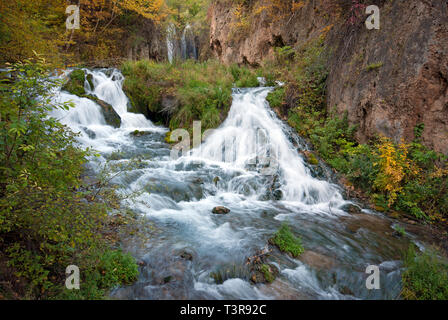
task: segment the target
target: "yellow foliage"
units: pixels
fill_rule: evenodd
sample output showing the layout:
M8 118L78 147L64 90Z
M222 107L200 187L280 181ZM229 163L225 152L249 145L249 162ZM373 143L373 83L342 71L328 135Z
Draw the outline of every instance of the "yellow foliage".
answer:
M159 22L168 15L165 9L165 0L121 0L119 3L122 8L128 10L133 11L139 14L148 19L150 19L155 22Z
M301 1L297 2L293 2L292 5L292 11L294 12L299 10L303 7L305 6L305 2L304 1Z
M385 137L382 137L378 146L379 157L379 161L373 164L379 168L379 173L373 185L378 189L384 191L388 194L388 206L390 207L396 201L398 194L403 190L403 184L406 178L417 175L420 170L408 157L408 145L401 143L396 147L390 139Z

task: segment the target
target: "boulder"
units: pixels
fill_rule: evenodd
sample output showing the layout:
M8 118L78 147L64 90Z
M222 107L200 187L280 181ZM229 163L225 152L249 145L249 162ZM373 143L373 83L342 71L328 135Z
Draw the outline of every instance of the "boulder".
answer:
M150 132L144 131L134 130L136 131L131 132L131 136L132 135L136 137L139 137L150 134Z
M324 269L328 270L335 266L335 261L331 258L317 252L306 250L299 258L302 262L310 266L311 267L319 270Z
M92 95L84 95L84 97L89 99L93 101L99 105L101 107L104 118L107 124L115 128L119 128L121 125L121 118L111 105L104 101Z
M351 204L347 204L341 207L341 210L343 210L352 214L360 214L362 213L361 208L357 205L353 204L349 203Z
M223 206L218 206L214 208L213 207L212 213L215 214L223 215L224 214L228 214L230 211L231 210Z
M85 95L86 93L84 86L86 77L85 71L80 69L75 69L70 73L68 77L68 81L63 85L62 90L66 91L74 95L76 95L81 97Z

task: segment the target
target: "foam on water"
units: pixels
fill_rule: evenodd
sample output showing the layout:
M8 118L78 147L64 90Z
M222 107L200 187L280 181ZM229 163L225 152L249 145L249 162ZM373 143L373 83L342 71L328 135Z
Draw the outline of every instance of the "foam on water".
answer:
M271 297L242 279L229 279L220 284L214 284L209 275L215 267L244 262L247 256L265 245L267 239L277 227L275 222L297 216L324 217L328 220L346 213L339 208L346 203L335 185L323 180L313 177L293 143L287 137L288 127L277 118L266 101L266 96L273 88L262 88L235 90L233 94L233 102L227 118L222 125L207 137L202 145L179 159L170 159L168 145L163 143L163 133L168 130L156 126L142 115L128 112L129 101L122 89L124 78L118 70L85 70L92 75L94 87L84 84L87 92L110 104L121 118L122 122L120 129L107 126L100 106L91 100L60 92L57 98L61 101L72 100L76 106L68 111L58 110L51 114L80 134L79 141L82 145L96 149L105 157L113 151L122 150L131 150L133 155L150 151L154 156L124 177L117 177L112 181L124 185L120 191L124 194L145 190L134 201L126 200L123 204L155 221L164 231L161 236L150 243L146 256L156 273L166 270L173 263L172 252L183 246L192 250L195 255L194 266L183 273L185 277L182 287L192 298L263 299ZM292 285L310 292L310 296L321 298L341 298L330 286L322 285L310 270L298 262L292 262L296 267L279 266L283 277ZM137 298L173 298L175 290L164 295L158 290L161 286L150 276L141 279L135 290L125 296ZM232 212L227 216L215 216L210 211L216 206L227 206ZM332 244L334 234L320 230L319 238ZM156 136L133 137L130 133L135 130L152 132ZM281 192L277 200L267 196L275 183ZM142 283L146 283L143 290L137 289ZM341 247L346 243L341 240Z

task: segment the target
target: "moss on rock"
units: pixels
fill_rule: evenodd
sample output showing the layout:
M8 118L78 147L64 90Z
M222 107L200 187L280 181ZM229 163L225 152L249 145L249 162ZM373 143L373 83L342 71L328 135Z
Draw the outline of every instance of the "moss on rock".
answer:
M290 228L287 224L283 224L280 228L269 241L272 244L278 247L281 252L287 253L296 258L301 255L304 251L300 238L296 237L292 232Z
M85 95L86 93L84 86L85 81L86 79L86 75L84 70L79 69L75 69L69 74L69 78L67 82L63 85L62 90L66 91L74 95L81 96Z

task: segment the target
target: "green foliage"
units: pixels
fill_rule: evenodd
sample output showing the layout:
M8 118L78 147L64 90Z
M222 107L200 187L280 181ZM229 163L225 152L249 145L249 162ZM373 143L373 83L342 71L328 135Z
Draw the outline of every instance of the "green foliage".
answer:
M401 293L404 299L411 300L448 300L448 263L445 258L439 257L435 251L426 251L417 255L415 247L411 245L404 259L404 266L406 269L402 275L403 288Z
M292 47L288 46L283 46L285 47L279 47L275 48L275 56L277 63L281 65L285 65L293 61L294 58L296 53L294 49Z
M305 251L302 245L301 240L294 235L288 225L285 222L280 228L274 235L274 237L270 239L270 242L275 245L283 252L291 254L293 257L297 257Z
M276 108L281 106L283 104L285 97L285 87L278 87L267 95L267 100L272 108Z
M263 274L265 278L268 283L272 283L275 279L275 277L272 272L270 266L267 264L263 264L260 269L260 270Z
M243 87L259 86L256 72L246 67L241 67L234 65L227 67L216 61L211 61L200 63L192 61L178 62L174 64L166 63L159 63L147 60L135 62L127 61L122 66L122 71L125 76L124 88L137 110L155 121L161 120L173 130L177 128L186 128L190 130L194 120L201 120L203 130L217 127L225 118L231 104L231 96L233 84ZM167 109L163 104L163 98L170 97L176 104Z
M8 268L12 268L20 281L26 283L29 290L29 296L35 298L50 298L62 293L65 276L65 268L72 264L78 265L85 279L90 279L90 274L96 267L99 255L115 264L117 276L113 279L124 280L131 279L130 260L127 256L120 257L116 254L109 256L110 245L103 236L109 218L107 212L118 204L113 187L94 190L82 186L81 176L87 156L93 156L92 151L80 149L75 141L76 135L48 114L55 108L70 108L70 103L56 104L53 99L54 86L59 86L60 82L50 77L45 61L38 58L36 62L30 61L15 64L9 67L15 81L1 83L0 158L0 250L6 254ZM91 283L91 290L105 295L106 285L96 278ZM105 265L110 268L111 263Z
M84 267L81 273L82 278L80 281L80 290L69 290L65 289L54 298L58 299L69 300L97 300L104 299L108 290L117 286L129 284L137 280L138 272L138 267L134 258L129 254L125 254L120 250L109 250L98 256L92 261L93 263Z
M366 69L367 72L374 70L376 70L382 67L383 65L383 63L382 62L378 62L376 63L372 63L367 66Z
M86 78L85 73L83 70L79 69L75 69L69 74L69 78L62 88L64 90L74 95L80 96L80 97L85 95L86 93L84 87L85 80Z

